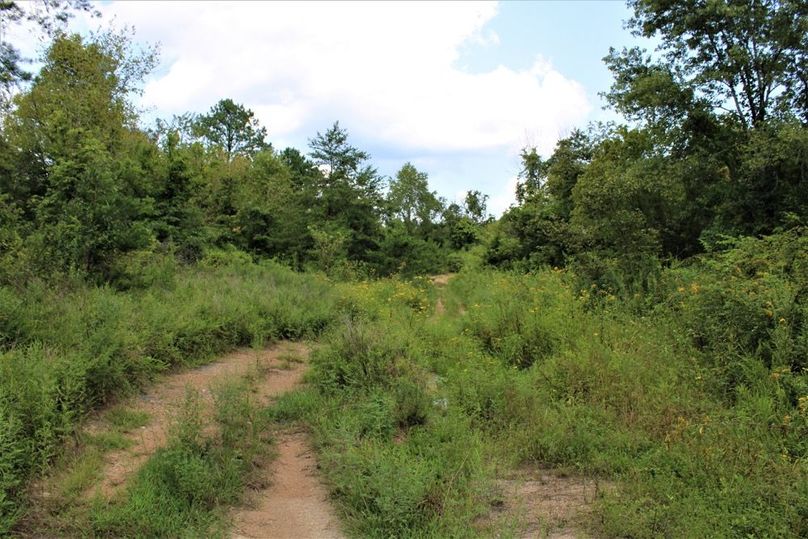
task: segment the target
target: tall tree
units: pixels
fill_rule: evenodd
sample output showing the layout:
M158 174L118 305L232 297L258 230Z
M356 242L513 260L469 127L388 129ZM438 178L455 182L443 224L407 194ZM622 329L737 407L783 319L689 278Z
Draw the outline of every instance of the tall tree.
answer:
M267 135L267 130L260 125L252 110L234 102L230 99L223 99L213 106L207 114L199 116L194 123L194 133L208 144L222 149L229 162L237 155L252 156L258 152L269 147L265 140Z
M808 122L808 3L793 0L629 0L628 4L635 13L628 23L635 35L660 38L658 49L664 56L664 62L654 63L637 49L610 52L607 62L617 75L612 94L614 101L628 110L642 96L646 106L653 104L666 105L676 102L687 104L695 98L706 100L711 106L728 111L745 127L758 127L774 113L791 113Z
M73 15L74 11L85 11L99 17L99 12L93 9L92 3L88 0L42 0L21 2L4 0L0 4L0 107L7 108L13 88L20 82L30 80L32 76L23 66L24 60L16 46L5 39L7 25L19 23L25 21L31 23L47 35L52 37Z
M432 223L441 210L442 205L435 192L429 191L428 177L426 173L418 171L412 164L406 163L398 172L395 178L390 182L388 198L388 202L392 214L403 222L411 234L416 226L427 226Z
M331 128L324 133L317 133L316 137L309 141L312 161L321 169L321 181L315 193L315 198L321 211L326 226L340 228L348 235L347 246L348 257L359 260L369 260L378 248L378 241L381 235L380 222L379 218L383 199L380 190L381 180L375 168L366 163L370 157L367 153L352 146L348 141L348 133L335 122Z
M467 217L477 224L481 224L489 219L490 216L487 213L487 201L489 196L480 192L479 190L468 190L465 196L464 203L464 209Z
M150 235L145 219L149 211L152 172L149 161L153 159L153 146L147 138L136 130L127 98L135 81L121 76L121 67L139 63L145 71L154 58L129 59L116 56L119 47L108 48L109 40L84 41L79 35L57 37L46 53L44 65L28 92L16 97L16 110L6 118L4 132L13 154L14 167L0 179L0 190L10 195L25 217L35 223L36 233L29 239L40 252L38 258L46 269L76 269L92 272L104 272L119 253L147 245Z
M516 189L516 198L518 203L522 203L527 199L539 192L545 185L547 164L538 153L536 147L525 148L521 151L522 167L520 171Z

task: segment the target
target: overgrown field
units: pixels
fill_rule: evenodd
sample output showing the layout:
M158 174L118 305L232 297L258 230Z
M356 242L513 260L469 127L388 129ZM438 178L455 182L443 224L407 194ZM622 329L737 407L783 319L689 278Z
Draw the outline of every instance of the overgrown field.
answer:
M603 479L614 487L601 490L591 516L577 525L597 535L633 537L803 537L808 535L808 374L806 370L806 251L804 238L783 237L771 240L751 240L725 254L662 274L655 297L620 299L594 285L583 288L573 274L557 270L524 275L485 271L461 273L441 293L423 279L405 283L389 280L343 287L344 318L326 336L327 345L316 354L310 388L282 399L271 411L277 420L302 419L312 427L325 476L353 534L363 537L443 537L493 534L486 517L500 498L494 480L501 471L520 467L553 468ZM444 294L445 314L434 313L436 294Z
M275 266L223 260L169 275L127 292L81 286L58 290L34 285L25 290L3 289L2 415L3 527L8 531L18 515L25 481L46 468L83 415L142 385L166 369L197 364L226 349L278 339L320 336L306 386L282 397L268 409L257 410L245 400L243 388L226 390L219 400L220 435L201 437L191 414L181 422L168 447L154 455L117 503L95 507L83 514L95 534L175 536L226 532L226 507L238 501L253 458L267 451L264 434L271 424L299 423L310 428L324 478L350 535L365 537L429 537L519 535L520 515L492 518L504 496L497 480L514 470L554 470L603 482L591 510L569 525L581 532L613 537L800 537L808 534L808 322L806 244L802 234L787 234L760 240L745 240L729 251L662 271L649 294L621 297L568 271L548 269L527 275L469 268L438 287L426 278L335 283Z
M294 272L272 263L257 265L229 256L211 257L205 265L191 269L178 269L173 263L148 265L137 270L142 288L124 292L105 287L92 287L82 284L55 286L33 284L23 289L0 288L0 510L0 534L9 530L21 513L20 501L27 478L46 469L85 414L133 391L164 371L203 363L221 352L245 345L260 346L278 339L317 336L333 319L335 301L330 286L324 279Z

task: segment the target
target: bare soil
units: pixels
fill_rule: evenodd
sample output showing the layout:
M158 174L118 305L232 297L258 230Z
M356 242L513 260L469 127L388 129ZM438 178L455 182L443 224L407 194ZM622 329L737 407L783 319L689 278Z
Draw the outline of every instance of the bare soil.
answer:
M298 343L284 342L265 350L239 350L203 367L165 377L146 392L121 405L130 411L145 412L149 417L148 424L125 434L131 444L126 450L111 451L104 455L104 466L100 481L87 492L86 497L99 493L108 498L112 497L157 450L166 445L174 418L179 411L189 387L199 393L203 419L213 411L211 387L229 378L251 376L255 381L255 398L263 404L295 388L300 382L307 368L308 346ZM342 539L339 522L328 500L328 493L318 479L316 461L303 433L281 433L277 441L277 458L266 469L265 475L254 482L253 490L248 493L246 506L232 512L233 538L247 538ZM110 426L103 413L84 428L88 434L98 434L109 430Z
M212 411L213 399L210 389L212 385L231 377L242 377L251 373L266 373L258 383L259 398L263 399L291 390L299 381L304 371L302 363L293 364L291 369L280 369L281 358L291 354L308 355L308 347L299 343L284 342L264 350L240 350L224 356L218 361L196 369L168 376L153 386L145 393L132 399L126 408L132 411L145 412L149 417L148 424L125 434L131 443L127 449L108 452L104 457L104 466L100 481L86 494L91 495L99 492L106 498L112 497L126 482L157 450L166 445L172 422L183 403L188 389L196 390L199 394L203 417ZM108 426L102 414L98 419L87 425L85 432L95 434L108 430Z
M438 317L445 314L445 306L442 298L438 297L435 307L435 313Z
M442 274L431 276L430 279L435 286L440 287L446 286L451 278L453 278L455 274ZM442 297L438 297L435 307L435 314L439 316L445 314L446 309Z
M269 486L252 493L246 506L233 514L233 539L340 539L344 537L339 530L339 522L328 500L328 494L318 479L316 461L303 433L285 433L278 440L278 455L267 475Z
M431 276L430 278L433 284L437 286L443 286L447 285L449 281L456 274L451 273L447 274L442 274Z
M512 477L496 480L496 487L500 493L502 502L494 514L490 515L482 525L511 521L515 523L516 536L524 539L542 537L553 539L566 539L587 538L592 537L583 531L583 523L590 516L593 503L601 490L609 486L592 479L576 476L565 475L555 470L545 469L524 469L517 472Z

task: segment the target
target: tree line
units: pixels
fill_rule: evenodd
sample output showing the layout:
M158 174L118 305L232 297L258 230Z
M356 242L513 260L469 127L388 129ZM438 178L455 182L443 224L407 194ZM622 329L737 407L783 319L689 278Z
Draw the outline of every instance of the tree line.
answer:
M478 241L480 230L488 220L485 195L471 190L462 204L448 203L429 188L427 174L406 162L393 178L384 178L372 164L370 154L352 145L347 131L336 122L310 139L306 152L294 148L276 149L268 140L268 131L246 106L224 98L203 114L184 114L143 129L132 99L141 81L157 63L156 51L135 48L126 32L105 32L86 37L55 32L37 75L24 74L16 54L11 53L6 87L27 80L27 84L8 101L0 135L0 278L7 283L23 283L33 276L50 277L77 274L98 281L117 282L132 264L146 256L173 256L186 263L196 262L211 250L242 251L254 257L278 259L298 269L315 268L338 274L364 275L407 274L443 271L455 263L452 253ZM45 3L46 7L62 9L51 16L62 17L72 9L90 9L85 3ZM12 2L7 9L22 9Z
M714 2L701 0L629 0L633 15L627 24L635 35L657 39L658 47L652 52L637 47L610 51L604 60L614 77L611 88L604 97L627 121L578 129L559 141L552 155L545 160L529 147L523 153L517 205L504 214L490 236L485 258L492 265L528 269L544 265L570 265L587 281L630 293L646 290L662 264L732 247L740 237L769 235L790 230L804 230L808 217L808 63L808 8L805 3L788 0L735 0Z
M55 25L76 10L92 10L85 1L47 0L39 12L10 1L0 7L8 20L31 20L53 35L40 71L35 76L23 71L18 51L6 43L2 49L4 111L0 141L0 278L8 284L32 277L78 273L100 281L114 281L142 256L172 256L190 264L212 250L245 252L256 258L275 258L299 269L314 268L341 275L418 274L459 268L459 252L478 243L483 263L522 271L545 266L570 266L582 280L630 294L647 290L664 264L731 247L743 236L763 236L804 227L808 208L807 160L808 84L808 7L792 0L677 1L629 0L633 15L627 25L635 35L657 39L657 49L611 49L604 60L615 78L604 98L626 121L575 129L545 159L533 148L524 148L515 204L497 221L487 215L485 194L470 190L462 203L448 203L430 189L427 174L406 162L393 178L382 178L366 152L354 146L338 122L311 138L307 149L275 149L251 109L224 98L203 114L183 114L143 129L132 96L158 59L154 50L136 48L124 33L107 32L85 37L60 33ZM22 91L8 90L25 81Z

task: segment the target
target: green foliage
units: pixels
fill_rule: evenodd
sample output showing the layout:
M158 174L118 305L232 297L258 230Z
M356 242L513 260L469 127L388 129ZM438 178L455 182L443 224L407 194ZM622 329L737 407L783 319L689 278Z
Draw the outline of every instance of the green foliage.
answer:
M802 3L789 0L757 2L702 2L695 0L672 2L660 0L632 0L628 3L635 13L628 25L640 36L661 38L659 48L670 71L680 79L674 83L684 87L684 91L697 92L717 107L730 101L734 118L745 126L759 126L773 114L791 113L805 121L808 117L804 56L806 45L805 36L808 31L808 12ZM635 79L637 85L647 85L647 77L656 77L661 69L657 67ZM635 50L623 54L638 54Z
M351 260L370 261L377 249L381 233L380 221L382 198L380 191L380 179L375 169L367 163L370 155L350 145L348 141L348 133L336 122L330 129L310 140L311 155L313 162L321 167L323 171L315 188L319 216L332 226L337 227L346 234L346 253Z
M313 358L312 380L318 389L318 395L307 394L294 402L307 402L301 416L313 427L316 442L320 449L320 463L350 530L363 537L469 535L469 521L479 512L479 500L467 496L480 481L483 468L480 440L468 427L462 416L445 414L427 387L423 353L412 329L385 325L381 322L350 320L328 337L327 346L319 350ZM368 314L386 305L385 296L393 299L401 294L402 288L385 283L362 302L362 310ZM276 416L284 417L292 399L287 397L274 407ZM398 319L404 306L391 300L391 314ZM361 298L370 290L359 284L357 292ZM317 405L308 404L313 397L320 401Z
M108 35L86 44L79 36L62 36L56 39L48 50L42 70L35 79L29 92L18 97L14 114L7 117L4 134L7 138L12 166L1 181L3 192L8 193L23 217L32 221L35 227L28 239L34 265L43 272L79 270L83 272L104 274L120 253L147 246L150 238L149 228L145 221L150 202L141 196L143 163L138 149L143 142L140 135L130 130L132 119L126 99L137 79L149 70L154 60L153 56L128 57L120 56L125 51L125 37Z
M0 421L5 427L0 441L4 449L0 463L3 470L3 512L0 516L0 529L7 530L15 520L24 480L47 466L76 425L89 411L137 388L165 369L203 363L212 355L234 347L316 335L323 331L335 314L328 284L314 277L298 275L275 264L255 265L247 261L220 260L204 269L178 271L172 265L168 275L160 274L161 265L137 274L142 278L154 270L156 274L146 290L123 293L106 287L96 288L80 285L71 291L39 285L20 290L0 288L0 345Z
M695 345L709 352L714 366L718 392L734 400L738 386L756 387L770 370L779 381L784 401L795 407L805 388L797 381L808 366L807 358L806 313L805 292L808 288L808 264L805 233L803 229L796 230L759 240L751 238L740 239L735 248L670 271L666 276L663 303L687 330Z
M442 208L442 204L437 197L436 193L429 191L427 174L419 171L410 163L406 163L398 172L395 178L390 182L387 200L390 210L395 217L403 222L409 233L412 233L417 225L422 230L430 227Z
M652 288L660 263L697 255L722 235L762 235L804 224L808 208L805 170L806 156L806 92L803 60L808 13L801 4L790 0L758 2L630 0L633 16L627 25L636 35L658 40L655 54L637 48L611 51L604 61L615 77L606 98L633 126L602 125L585 134L579 130L557 144L554 152L546 161L534 151L523 150L523 180L517 192L518 205L505 213L490 242L486 259L490 265L523 269L571 264L585 285L593 283L628 296Z
M381 339L372 333L372 329L362 323L347 318L329 348L315 354L312 360L314 376L321 391L328 393L351 388L363 388L378 385L388 387L390 382L396 375L398 362L401 352L392 337Z
M396 273L409 276L435 274L444 272L447 268L447 259L450 251L432 239L424 239L409 232L404 224L397 222L393 222L386 228L384 238L380 245L382 259L378 265L381 274L391 274Z
M222 515L214 510L234 503L241 498L247 477L254 469L253 462L268 448L262 433L268 425L258 412L258 406L250 400L247 385L233 381L215 391L215 417L218 434L212 437L203 434L199 408L198 396L192 393L187 395L183 410L167 448L159 450L140 471L122 499L107 505L97 502L91 514L93 532L100 535L113 535L121 537L208 535L223 529Z
M18 23L23 20L35 24L45 35L52 36L74 15L74 11L85 11L96 17L101 14L92 9L92 4L87 0L48 0L44 3L44 8L27 3L12 1L7 1L0 4L0 15L5 23ZM0 43L0 95L0 105L4 110L10 106L8 102L13 93L13 89L21 82L31 80L31 74L24 69L22 65L24 61L16 47L3 39Z
M588 531L595 535L644 537L696 533L707 536L765 535L800 536L808 523L800 509L808 481L804 464L808 423L808 391L803 364L803 289L805 245L802 232L794 231L774 238L742 240L737 247L688 266L662 270L650 311L636 299L626 301L598 287L581 290L573 273L555 269L528 275L468 271L454 278L444 290L445 315L430 318L409 312L398 299L405 287L394 280L344 286L354 317L331 335L315 359L311 390L277 404L274 417L302 419L313 427L323 469L351 529L361 536L445 536L483 533L472 522L485 512L492 471L481 463L498 463L506 468L524 466L552 467L598 477L611 486L598 493ZM789 313L786 325L764 312L769 300L776 314Z
M265 140L267 133L266 128L260 126L252 111L234 102L230 99L222 99L212 107L206 115L202 115L195 119L192 129L195 135L203 139L207 145L222 150L228 163L237 156L252 156L256 153L269 147Z
M4 226L0 259L0 281L18 284L33 275L54 280L82 276L124 288L147 286L131 273L134 259L170 254L183 264L197 263L209 249L240 249L258 258L279 260L297 269L313 267L339 277L399 272L411 274L442 270L448 251L477 241L481 223L487 220L484 194L470 191L465 210L443 214L443 203L428 187L426 174L406 163L386 199L381 190L382 182L367 153L350 145L348 133L337 124L310 140L311 159L291 148L275 153L251 110L228 99L221 99L205 115L182 114L169 121L158 120L155 128L144 132L137 127L138 117L130 98L156 61L155 49L133 47L129 35L108 32L82 38L76 35L58 35L47 49L43 67L30 86L16 97L13 110L5 116L0 146L0 218ZM52 1L50 8L63 9L64 3Z

